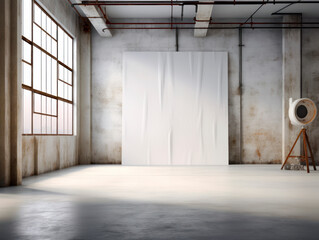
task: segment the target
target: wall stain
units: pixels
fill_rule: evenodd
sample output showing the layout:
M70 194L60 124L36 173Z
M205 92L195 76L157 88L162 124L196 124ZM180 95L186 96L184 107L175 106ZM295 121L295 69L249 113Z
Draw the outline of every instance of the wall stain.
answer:
M259 150L259 149L256 149L256 153L259 159L259 162L261 158L261 154Z

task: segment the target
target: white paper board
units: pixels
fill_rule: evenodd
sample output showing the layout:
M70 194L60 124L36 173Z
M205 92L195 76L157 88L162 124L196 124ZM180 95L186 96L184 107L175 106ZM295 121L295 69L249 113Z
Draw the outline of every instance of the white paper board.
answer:
M125 52L123 58L123 106L122 165L228 165L228 61L226 52Z

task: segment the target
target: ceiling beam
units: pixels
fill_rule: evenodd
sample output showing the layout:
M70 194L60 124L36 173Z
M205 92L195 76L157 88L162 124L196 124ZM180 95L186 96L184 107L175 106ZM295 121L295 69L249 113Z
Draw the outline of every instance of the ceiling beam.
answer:
M210 19L211 21L212 10L214 5L210 4L207 5L203 4L199 4L197 8L196 19L195 18L196 23L195 25L194 36L197 37L206 37L209 25ZM201 0L201 2L214 2L211 0ZM201 29L196 29L196 28L200 28Z
M107 21L108 21L105 14L100 6L88 5L87 6L83 5L77 5L88 18L92 25L96 30L99 34L100 36L105 37L112 37L112 33L111 32L109 28L108 30ZM75 0L74 3L77 4L81 4L82 2L82 0Z

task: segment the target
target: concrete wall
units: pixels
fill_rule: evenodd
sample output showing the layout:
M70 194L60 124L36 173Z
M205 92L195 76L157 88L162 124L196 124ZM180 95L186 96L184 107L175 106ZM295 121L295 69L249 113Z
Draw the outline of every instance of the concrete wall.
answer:
M113 38L101 38L94 29L91 33L82 31L80 20L66 0L39 0L43 7L74 36L77 55L75 59L76 63L75 75L77 79L75 97L76 107L75 136L68 137L52 136L21 136L20 115L21 90L19 82L19 68L12 68L12 64L18 66L20 44L13 44L19 33L19 21L12 9L19 12L19 8L11 8L20 1L1 1L1 18L4 24L0 30L1 36L7 36L0 39L0 82L1 86L0 103L0 140L1 152L0 185L17 184L21 181L21 174L25 177L79 164L102 163L121 163L122 109L122 53L126 51L176 51L175 30L115 30ZM282 83L283 49L283 35L281 30L243 30L243 86L240 90L239 77L239 30L210 30L206 38L194 38L194 30L179 30L179 51L227 51L229 55L229 163L281 163L282 105L282 95L284 91ZM303 96L313 98L319 105L319 45L319 30L303 30L302 38L303 42L303 68L302 72L303 82ZM309 134L315 156L319 158L319 122L317 118L310 128ZM17 79L13 84L7 80ZM241 150L243 154L242 161L240 157Z
M21 120L21 80L20 76L21 62L21 27L20 8L20 1L16 0L2 0L0 3L0 18L1 22L0 31L0 154L0 186L17 185L21 184L22 179L21 168Z
M81 39L80 60L81 64L80 73L80 79L81 83L79 87L80 94L79 95L80 97L78 103L79 103L80 117L79 119L80 121L78 125L79 127L79 139L80 137L79 146L79 164L91 164L91 102L91 32L84 32L82 29L81 35Z
M282 30L243 30L243 90L242 94L243 102L243 163L281 163L281 116L282 48ZM101 38L96 32L92 32L92 163L121 163L121 120L122 98L122 53L126 51L175 51L175 31L169 30L117 30L112 38ZM230 163L240 163L240 108L239 69L238 30L210 30L206 38L194 38L192 30L179 30L179 51L227 51L229 55L229 135Z
M291 123L289 117L288 110L289 112L289 98L296 99L301 97L301 30L299 29L283 29L282 33L283 41L282 47L283 57L283 61L282 65L283 73L282 89L283 87L282 96L282 110L283 108L282 117L282 160L284 161L289 153L292 146L300 130L298 127L294 127ZM301 15L287 15L283 17L283 22L301 22ZM297 144L294 149L292 153L293 155L298 156L300 155L300 144ZM289 159L290 162L297 161L293 159Z
M302 31L303 52L302 57L302 66L303 64L302 75L303 82L302 91L303 97L308 97L315 101L315 102L319 110L319 43L319 30L313 30L307 29ZM308 133L313 152L315 159L318 165L319 159L319 117L317 114L317 117L314 121L309 127Z
M75 121L75 136L23 136L22 142L23 170L23 177L39 174L72 166L78 164L79 127L80 121L79 116L80 112L78 108L75 108L75 117L77 121ZM77 79L75 89L78 90L74 92L75 99L75 103L79 105L80 88L81 84L81 74L78 72L81 67L80 55L82 31L81 30L81 24L79 18L75 12L70 6L68 2L64 0L39 0L40 4L47 10L49 14L55 18L68 32L72 34L75 39L76 56L75 61L75 79ZM91 48L88 44L86 47ZM85 67L83 67L83 71L85 71Z
M73 166L78 163L77 158L77 147L76 143L77 137L75 136L60 137L58 136L23 136L23 176L30 176L35 174L39 174Z
M243 116L242 120L243 130L243 159L244 163L281 163L281 154L282 102L282 34L281 30L243 30L243 73L242 108Z

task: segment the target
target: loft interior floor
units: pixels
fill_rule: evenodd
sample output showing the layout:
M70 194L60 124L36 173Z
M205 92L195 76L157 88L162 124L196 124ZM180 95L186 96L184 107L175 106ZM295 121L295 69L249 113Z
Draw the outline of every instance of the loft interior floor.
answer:
M80 166L24 179L23 186L0 189L0 239L108 239L112 240L123 239L259 239L318 239L319 215L319 171L308 174L304 171L280 171L280 165L238 165L211 167L132 167L108 165L92 165L88 166Z

